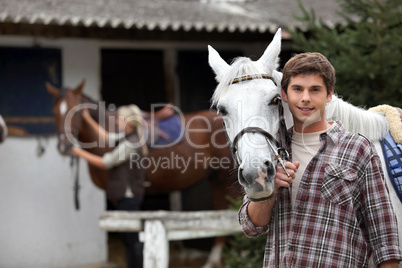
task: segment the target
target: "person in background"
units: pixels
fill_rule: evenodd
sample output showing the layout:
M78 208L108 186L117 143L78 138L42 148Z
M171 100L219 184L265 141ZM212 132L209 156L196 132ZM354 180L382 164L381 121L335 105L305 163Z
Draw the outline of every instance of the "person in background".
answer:
M118 109L118 123L119 133L109 132L100 126L90 115L86 107L83 111L83 118L94 130L99 132L100 144L107 144L114 147L112 151L100 156L91 153L75 146L72 149L72 155L80 157L86 160L91 164L99 168L109 170L109 177L106 191L108 200L112 202L117 210L134 211L140 210L143 200L145 190L144 185L146 178L145 170L137 165L130 166L130 154L136 154L142 156L147 155L147 147L142 140L142 121L141 112L137 106L133 105L123 106ZM143 244L139 242L138 233L134 232L122 232L121 237L125 247L127 268L141 268L143 265Z

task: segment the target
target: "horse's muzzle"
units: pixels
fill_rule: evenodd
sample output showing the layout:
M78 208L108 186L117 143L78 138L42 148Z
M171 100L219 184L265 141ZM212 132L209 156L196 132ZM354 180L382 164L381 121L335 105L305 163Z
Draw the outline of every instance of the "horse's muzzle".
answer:
M58 149L60 153L61 154L65 156L67 156L71 155L72 148L72 144L70 143L67 144L63 142L59 142L58 147Z
M246 193L250 200L255 201L261 201L274 197L274 182L275 172L271 170L268 172L260 168L249 171L243 169L239 169L238 173L238 177L239 183L243 186Z

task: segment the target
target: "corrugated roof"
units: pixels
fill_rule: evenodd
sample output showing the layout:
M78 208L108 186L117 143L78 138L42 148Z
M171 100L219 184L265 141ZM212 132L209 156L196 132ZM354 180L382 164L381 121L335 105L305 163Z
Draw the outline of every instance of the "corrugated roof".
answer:
M291 28L298 26L298 22L294 19L293 14L302 14L296 0L287 1L283 0L225 1L167 0L0 0L0 23L23 23L45 25L66 25L104 28L102 27L154 30L192 31L245 32L275 32L278 27ZM309 0L302 0L304 6L308 8L314 7L317 15L323 19L326 24L331 27L342 20L336 12L338 5L335 1Z

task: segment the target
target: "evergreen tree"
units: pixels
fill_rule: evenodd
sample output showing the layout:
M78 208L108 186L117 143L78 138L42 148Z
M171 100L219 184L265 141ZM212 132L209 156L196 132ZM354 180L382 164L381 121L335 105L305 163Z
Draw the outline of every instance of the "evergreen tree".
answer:
M305 27L306 31L295 30L291 32L295 45L295 51L318 51L328 58L336 70L337 82L335 90L337 94L356 105L371 107L380 104L388 104L393 106L402 107L402 80L400 76L402 72L402 0L343 0L339 2L341 10L339 15L343 17L346 23L331 29L324 24L322 19L318 19L313 9L308 12L299 1L303 16L297 18Z

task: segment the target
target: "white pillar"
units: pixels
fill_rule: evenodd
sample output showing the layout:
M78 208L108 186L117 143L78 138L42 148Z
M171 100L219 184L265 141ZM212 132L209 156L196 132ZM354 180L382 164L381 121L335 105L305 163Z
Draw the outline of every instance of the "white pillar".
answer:
M166 230L161 221L157 220L147 220L145 223L143 236L141 236L141 240L143 240L144 244L144 253L143 251L144 259L144 268L168 268L169 264L169 242L167 238Z

